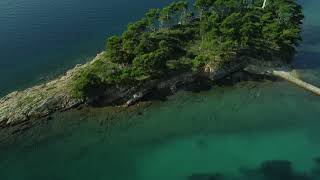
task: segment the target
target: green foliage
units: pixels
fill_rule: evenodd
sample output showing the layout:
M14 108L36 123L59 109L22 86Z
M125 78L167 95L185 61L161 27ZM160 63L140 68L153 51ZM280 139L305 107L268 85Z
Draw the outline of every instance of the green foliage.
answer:
M195 71L199 71L205 64L209 62L209 60L208 56L202 55L198 55L192 62L192 70Z
M159 19L160 13L160 9L150 9L146 14L147 23L149 28L153 31L156 31L157 29L157 20Z
M202 40L202 48L213 51L219 54L227 54L234 53L245 54L260 59L267 59L272 60L272 57L279 57L286 61L290 61L295 52L295 48L301 39L301 24L303 19L303 15L301 10L301 6L297 4L295 0L269 0L265 9L260 8L264 1L258 0L249 2L234 0L219 0L213 1L200 0L196 1L197 8L204 4L206 8L211 7L212 10L202 14L200 29ZM208 42L212 42L211 46Z
M107 86L130 85L152 79L163 78L181 71L200 71L207 62L217 68L224 66L232 61L239 64L239 56L247 56L257 59L265 60L281 59L285 61L290 61L301 38L301 25L303 18L301 7L295 0L268 0L267 7L261 8L264 0L195 0L194 7L189 7L188 1L180 1L174 2L161 9L151 9L146 13L144 18L130 24L121 36L112 36L107 40L106 57L91 64L86 71L83 71L75 81L73 88L74 95L78 97L91 97L103 93Z
M241 14L239 13L232 13L232 14L225 18L222 22L220 26L220 30L222 34L222 38L226 41L231 41L233 42L229 44L235 44L235 45L239 44L240 33L239 29L240 30L242 23L243 22L239 21L241 18Z
M121 64L125 63L129 63L130 61L128 56L126 52L123 50L122 45L122 40L120 37L116 36L111 36L113 37L108 38L107 43L107 47L106 51L108 54L112 62Z
M136 72L136 73L138 76L145 75L154 75L159 73L166 68L167 54L166 50L161 49L156 51L148 53L149 54L144 54L135 58L133 61L133 67Z
M83 71L79 76L74 79L72 86L72 96L76 97L77 98L95 97L97 95L103 93L103 92L105 88L105 84L102 83L100 78L95 75L94 73L87 71Z
M202 13L206 11L210 10L210 8L214 5L217 0L196 0L195 3L195 7L199 9L198 10Z

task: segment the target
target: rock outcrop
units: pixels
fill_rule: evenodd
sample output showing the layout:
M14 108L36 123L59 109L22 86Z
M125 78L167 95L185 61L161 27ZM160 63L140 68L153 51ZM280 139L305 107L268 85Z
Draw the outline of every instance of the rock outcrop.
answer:
M0 123L5 124L9 124L22 122L31 119L35 119L43 117L48 115L53 112L57 111L66 110L71 108L82 103L84 100L72 98L69 94L68 86L73 76L74 72L82 67L76 67L76 68L68 72L62 77L47 83L32 87L23 91L16 91L4 97L0 101Z
M82 65L77 65L77 66L60 77L47 83L35 86L22 91L15 91L0 99L0 125L4 126L13 124L17 124L26 121L30 119L38 119L46 116L54 112L67 110L83 103L85 101L82 99L73 98L70 94L70 83L75 74L80 70L84 68L93 62L101 57L104 54L102 53L96 56L92 62Z
M71 96L70 90L70 86L75 76L80 70L85 68L97 60L101 59L105 53L100 53L89 63L82 65L78 65L73 69L69 71L59 78L49 82L21 91L12 92L0 100L0 127L14 124L18 124L33 119L39 119L47 116L54 112L65 111L85 103L89 104L93 102L97 102L103 105L117 105L124 104L124 106L129 106L134 104L142 99L150 93L168 91L173 94L178 90L187 86L200 79L207 79L211 83L243 68L243 65L238 64L230 66L226 69L210 69L210 71L198 72L199 73L189 72L184 73L165 79L152 80L132 87L112 87L106 90L108 96L98 97L91 99L78 99Z
M250 73L277 77L281 78L298 86L315 94L319 96L320 96L320 88L308 83L303 81L304 80L299 79L299 76L296 71L291 68L290 67L279 64L278 65L274 63L270 65L272 63L267 64L266 62L264 63L261 62L260 64L254 63L252 63L244 68L244 70Z

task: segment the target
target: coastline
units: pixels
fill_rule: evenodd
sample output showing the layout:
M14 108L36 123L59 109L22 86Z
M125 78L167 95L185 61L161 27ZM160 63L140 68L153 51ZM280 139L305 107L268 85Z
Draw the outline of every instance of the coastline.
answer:
M47 116L52 113L60 111L65 111L81 104L84 102L82 99L77 99L70 96L69 85L72 79L77 72L82 69L86 67L91 63L100 58L104 54L100 52L92 61L82 65L77 65L72 69L68 71L63 75L51 81L38 85L29 88L21 91L15 91L5 96L0 99L0 127L4 127L16 124L22 123L31 119L39 119Z
M103 56L105 52L102 52L95 57L92 61L82 65L76 65L76 67L68 71L62 76L56 79L43 84L32 87L22 91L15 91L1 98L0 103L0 129L18 124L22 124L27 121L33 121L48 117L53 113L65 111L76 108L81 105L87 106L87 104L91 100L75 98L70 95L70 84L73 78L80 70L85 68ZM94 100L99 102L97 106L122 106L126 107L134 104L139 101L144 100L144 98L150 99L164 97L174 94L180 89L189 89L193 90L205 87L212 86L214 82L218 81L231 74L236 73L234 78L240 81L243 79L243 72L237 74L236 72L241 72L247 66L244 64L234 64L233 67L223 68L216 70L207 68L202 72L195 73L191 72L188 72L174 76L168 79L158 79L149 81L141 85L125 87L116 87L108 89L110 96Z
M275 76L265 71L267 69L275 70L289 63L295 52L295 48L300 39L301 25L304 17L300 5L281 2L281 6L295 6L289 12L297 17L292 21L282 23L290 23L290 26L282 26L276 31L270 31L274 26L274 21L279 17L271 15L264 10L258 11L267 16L265 20L244 17L250 17L254 14L259 15L257 11L250 6L240 13L231 11L227 14L213 11L197 16L194 12L210 9L214 4L198 1L194 5L194 10L190 9L187 1L174 2L161 9L150 9L141 20L129 24L121 36L112 36L108 38L106 49L95 57L92 61L82 65L78 65L57 79L20 91L13 92L0 99L0 128L20 124L27 121L48 117L52 113L64 111L75 108L81 105L88 106L122 106L127 107L144 100L162 98L174 94L181 89L188 89L192 91L199 91L203 88L210 88L214 83L226 84L230 82L237 82L257 77ZM253 73L245 69L250 66L255 66L257 71ZM266 28L255 32L249 31L258 28L254 26L262 26ZM170 22L175 15L179 17L179 21ZM266 41L266 45L273 45L268 48L260 41ZM263 32L265 36L252 36ZM281 32L284 36L279 37L275 34ZM225 8L231 8L230 4L225 4ZM238 4L239 8L243 4Z

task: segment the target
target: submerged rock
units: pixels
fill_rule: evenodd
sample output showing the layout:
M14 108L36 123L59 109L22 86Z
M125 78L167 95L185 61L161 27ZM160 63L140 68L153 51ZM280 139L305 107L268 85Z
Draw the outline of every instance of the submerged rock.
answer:
M267 161L262 163L259 169L259 170L263 175L269 179L276 180L288 180L292 179L293 175L292 165L290 161L284 160L270 160L272 161Z
M292 167L292 163L290 161L286 160L273 160L269 161L263 162L258 170L266 180L312 180L311 176L308 174L303 173L295 172Z
M316 176L320 176L320 157L318 157L314 159L315 166L312 171L314 175L315 174Z

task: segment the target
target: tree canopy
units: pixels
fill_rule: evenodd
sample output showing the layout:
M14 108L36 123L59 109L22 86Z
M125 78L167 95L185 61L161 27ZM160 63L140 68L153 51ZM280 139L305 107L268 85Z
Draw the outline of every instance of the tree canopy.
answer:
M86 97L93 90L87 86L101 90L100 86L113 85L119 85L127 83L139 83L150 79L163 78L182 71L197 70L201 69L205 63L210 62L220 64L227 63L236 59L230 57L249 57L264 61L271 61L280 59L286 62L290 61L301 38L301 27L303 16L301 6L294 0L195 0L192 7L187 1L177 1L161 9L151 9L139 20L129 24L127 28L121 35L109 37L107 41L105 57L96 65L92 65L91 70L83 73L75 82L75 88L78 96Z

